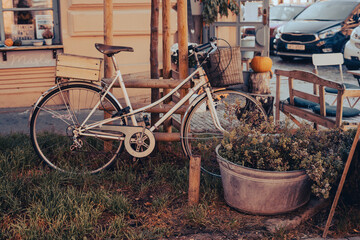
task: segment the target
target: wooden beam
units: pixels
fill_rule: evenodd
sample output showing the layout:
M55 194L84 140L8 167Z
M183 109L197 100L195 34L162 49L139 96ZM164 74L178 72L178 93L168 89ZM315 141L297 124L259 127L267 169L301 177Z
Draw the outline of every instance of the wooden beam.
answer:
M156 79L156 81L153 79L148 79L140 77L139 78L133 79L124 79L125 86L129 88L174 88L179 85L178 84L182 82L182 80L164 79ZM107 78L102 80L104 83L109 84L111 83L112 79ZM180 88L188 88L190 87L190 83L186 83L185 85ZM116 83L112 86L115 87L120 87L118 82L114 82Z
M154 132L154 134L156 141L168 141L166 142L170 141L172 142L176 141L180 141L180 133L172 133L158 132Z
M356 149L359 140L360 134L360 125L358 125L357 131L354 140L350 151L345 165L341 179L331 208L325 227L322 238L326 238L333 216L334 215L337 204L344 185L347 174Z
M171 76L171 34L170 29L171 23L170 19L171 19L170 13L171 9L171 1L169 0L162 0L162 25L163 41L162 45L163 55L163 78L168 80Z
M313 111L303 109L286 103L282 103L282 110L280 110L286 114L287 113L289 113L295 115L312 122L317 123L328 128L333 128L337 127L336 123L337 122L331 119L312 112Z
M311 72L309 72L298 70L293 70L291 71L276 69L274 73L282 76L289 77L303 81L311 83L314 83L318 85L322 85L339 90L344 90L344 86L342 84L329 80L322 78Z
M178 130L180 131L181 127L181 123L177 120L173 118L172 119L172 126Z

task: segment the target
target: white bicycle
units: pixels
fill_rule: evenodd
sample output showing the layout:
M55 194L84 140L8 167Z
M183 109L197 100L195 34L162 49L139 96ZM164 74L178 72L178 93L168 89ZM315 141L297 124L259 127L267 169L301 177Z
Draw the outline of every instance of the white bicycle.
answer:
M246 93L238 91L225 89L213 89L202 66L206 61L211 53L217 49L215 40L211 42L195 47L193 53L197 63L197 69L170 92L157 101L139 109L133 109L120 71L116 63L115 54L123 51L132 52L132 47L113 46L101 44L95 44L96 49L111 58L117 74L108 85L100 86L90 82L80 81L57 82L57 84L42 95L34 105L30 118L30 133L32 144L38 156L53 168L64 172L77 173L96 173L110 166L125 147L126 151L135 158L147 157L153 150L155 146L155 138L153 132L167 119L171 116L195 94L197 96L189 105L182 119L180 132L182 147L186 156L198 155L202 156L202 169L215 175L219 174L214 148L220 143L224 132L230 132L232 128L238 124L250 123L255 125L262 121L268 120L266 114L260 103ZM161 103L170 97L187 82L192 82L193 87L189 89L187 94L156 122L150 125L145 111ZM116 81L119 82L125 100L126 106L121 106L119 102L110 91ZM104 118L104 112L110 114L111 118ZM140 125L138 120L146 122Z

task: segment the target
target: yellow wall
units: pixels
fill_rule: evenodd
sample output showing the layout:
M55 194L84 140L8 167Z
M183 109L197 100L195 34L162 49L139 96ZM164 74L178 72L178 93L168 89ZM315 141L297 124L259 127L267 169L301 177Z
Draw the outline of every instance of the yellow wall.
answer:
M121 53L117 55L118 62L123 73L127 73L143 71L149 71L150 48L150 36L151 0L113 0L114 11L113 12L114 45L127 46L133 47L135 51L132 53ZM103 43L103 0L69 0L67 1L61 1L61 13L62 35L65 53L70 53L98 57L102 57L102 54L98 53L93 44L97 42ZM171 20L172 24L171 31L175 34L176 28L176 13L173 9L171 12ZM160 10L159 38L159 57L161 62L161 50L162 46L161 37L161 12Z
M114 12L113 10L114 21L113 25L114 33L113 45L117 45L134 47L134 53L121 53L117 54L117 60L122 73L132 73L137 72L150 71L150 32L151 0L113 0ZM103 28L104 17L103 16L103 0L60 0L60 16L62 40L64 48L64 53L103 58L103 55L95 49L94 44L98 42L101 43L104 41ZM0 108L19 107L30 107L44 91L54 84L54 67L49 66L45 67L32 67L26 68L0 69ZM149 101L150 97L150 90L138 89L129 89L129 94L134 100ZM161 67L162 52L161 25L161 7L160 5L159 42L159 67ZM176 11L171 10L171 31L173 35L177 28ZM115 94L119 97L121 96L120 91L116 89ZM176 0L172 0L172 4L176 4Z

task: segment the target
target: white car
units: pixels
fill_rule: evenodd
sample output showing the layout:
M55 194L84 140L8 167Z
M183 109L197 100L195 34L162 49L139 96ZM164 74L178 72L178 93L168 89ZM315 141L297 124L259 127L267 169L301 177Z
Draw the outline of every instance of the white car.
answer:
M355 70L360 69L360 25L353 30L349 40L346 44L344 50L344 63L348 70Z

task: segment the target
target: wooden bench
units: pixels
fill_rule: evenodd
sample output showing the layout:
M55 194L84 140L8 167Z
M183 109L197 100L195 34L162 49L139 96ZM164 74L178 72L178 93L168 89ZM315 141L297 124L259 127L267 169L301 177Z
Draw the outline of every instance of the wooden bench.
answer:
M344 129L356 126L360 121L360 116L343 119L343 103L345 97L360 97L360 90L346 89L343 84L322 78L315 74L314 73L296 70L290 71L276 69L275 71L276 77L276 91L275 108L276 108L275 119L276 123L280 121L280 112L282 112L290 118L295 123L300 126L301 124L296 117L315 123L315 126L320 125L329 128L343 127ZM325 100L325 86L339 90L336 97L336 116L332 117L326 116L326 108L328 107ZM317 104L319 104L320 110L319 115L310 109L303 108L296 106L294 101L295 97L308 100ZM283 77L287 78L288 84L289 96L289 100L280 100L281 80ZM310 83L313 87L313 91L307 92L304 86L296 88L294 81L299 81L303 83Z

